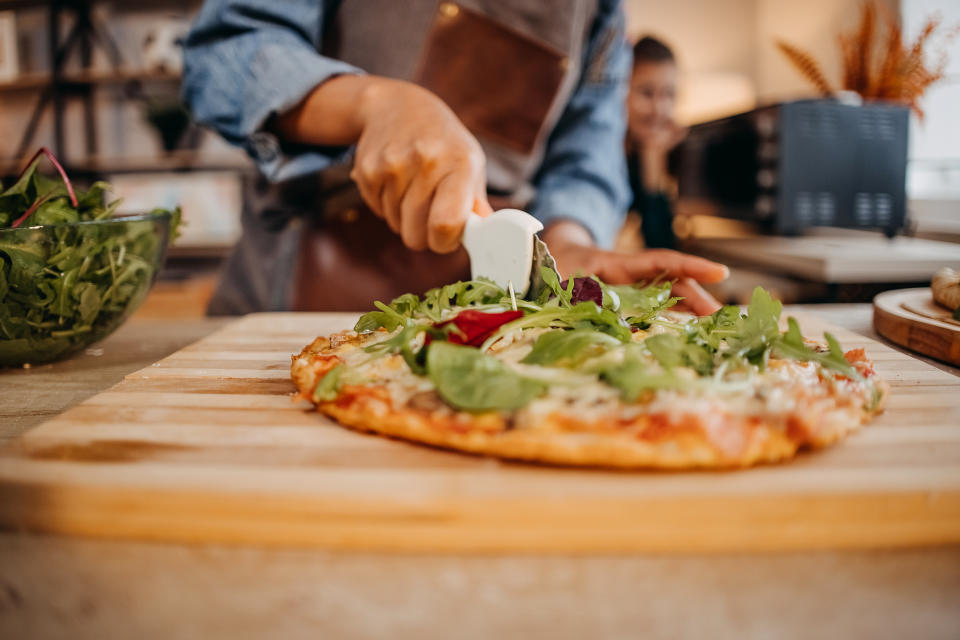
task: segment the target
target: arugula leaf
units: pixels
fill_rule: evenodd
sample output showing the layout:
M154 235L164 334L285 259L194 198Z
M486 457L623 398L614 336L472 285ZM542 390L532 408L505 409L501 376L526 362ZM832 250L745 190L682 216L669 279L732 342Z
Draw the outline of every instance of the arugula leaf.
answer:
M783 304L773 299L767 291L758 286L753 291L746 315L737 322L734 335L727 340L733 354L763 368L766 364L772 344L780 337L779 320Z
M545 307L540 310L528 313L524 317L504 325L481 345L480 349L484 351L508 332L518 329L557 327L564 327L576 329L594 329L609 334L623 342L628 342L631 338L631 331L615 312L600 307L593 302L585 301L569 307Z
M569 291L561 285L557 272L552 268L545 266L541 266L541 276L546 286L541 293L537 303L542 306L547 304L548 300L552 297L556 300L558 305L565 307L572 307L572 282L568 282Z
M863 380L861 376L854 366L847 361L837 340L829 333L824 333L828 346L828 352L817 351L806 345L795 317L788 317L788 329L776 343L774 349L780 357L806 361L815 361L852 379Z
M376 300L373 304L381 311L373 311L363 315L355 325L354 330L360 333L372 331L382 327L392 332L399 326L407 323L407 320L413 318L420 305L419 296L408 292L396 298L388 305Z
M315 387L312 398L316 402L329 402L335 400L338 392L342 375L346 368L343 363L338 363L324 375Z
M504 410L515 409L525 406L533 399L546 391L546 384L521 376L497 359L473 348L438 341L431 343L427 350L426 363L427 375L442 398L456 408L471 411Z
M399 312L391 306L386 305L379 301L375 301L374 304L380 311L373 311L362 315L355 325L354 330L359 333L370 332L382 327L391 332L401 325L406 323L408 316Z
M408 324L395 335L385 341L374 343L364 348L366 352L377 355L400 354L408 366L415 374L422 375L426 372L425 363L425 350L422 346L415 352L413 342L421 333L433 334L438 337L442 335L442 331L423 324Z
M643 343L651 353L665 369L671 370L677 367L690 367L694 369L701 375L709 375L714 370L714 362L713 353L705 346L692 342L677 334L664 333L648 337Z
M736 336L737 327L741 319L741 315L739 307L731 305L726 305L710 316L700 317L684 326L689 340L704 344L714 351L718 350L725 339Z
M645 329L658 314L676 304L681 299L669 296L672 286L669 282L642 287L633 285L606 285L606 291L608 295L612 292L616 297L620 307L612 310L620 312L630 325Z
M353 329L361 333L375 330L382 327L391 332L401 325L419 318L427 318L438 323L445 312L456 307L493 305L502 303L509 297L506 291L489 281L483 279L458 282L432 289L426 292L422 301L417 295L410 293L400 296L387 305L379 301L374 303L379 311L372 311L362 315Z
M592 329L576 329L564 331L554 331L543 334L537 338L530 353L520 361L525 364L548 365L570 367L575 367L586 360L599 355L610 349L618 347L622 342L609 335Z
M441 320L444 313L454 307L479 306L501 303L509 297L507 292L489 280L480 279L459 282L432 289L427 292L418 310L419 314L437 322Z
M757 286L753 291L744 320L744 330L748 332L766 334L779 333L779 320L782 310L782 303L774 298L762 287Z

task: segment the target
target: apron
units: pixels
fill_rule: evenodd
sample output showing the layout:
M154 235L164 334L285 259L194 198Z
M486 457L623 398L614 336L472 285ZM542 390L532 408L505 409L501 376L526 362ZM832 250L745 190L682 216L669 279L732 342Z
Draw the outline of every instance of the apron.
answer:
M536 194L531 181L542 160L546 143L579 79L585 44L596 13L596 0L462 0L456 3L432 0L346 0L326 23L321 54L348 62L372 74L415 82L441 97L479 141L486 155L488 191L493 208L526 208ZM236 314L270 310L356 311L370 309L374 300L388 301L406 292L421 293L430 288L469 277L469 261L463 249L448 255L408 250L384 222L370 213L349 177L350 167L345 165L274 185L261 177L247 177L244 187L243 234L226 264L207 312L213 314Z

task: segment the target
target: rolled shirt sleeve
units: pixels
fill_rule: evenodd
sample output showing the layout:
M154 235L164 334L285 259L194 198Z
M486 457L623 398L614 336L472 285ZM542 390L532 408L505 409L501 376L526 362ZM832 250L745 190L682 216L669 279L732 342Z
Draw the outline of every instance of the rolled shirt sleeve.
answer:
M599 247L611 247L625 216L630 196L623 143L626 129L625 103L629 80L631 54L625 39L625 20L619 0L601 0L597 17L591 31L579 84L548 141L545 157L534 181L538 193L531 205L531 213L545 224L564 219L580 223L590 231Z
M296 106L316 87L336 75L363 73L359 68L318 53L325 14L329 3L316 0L206 0L184 43L183 97L197 121L216 130L228 141L246 149L268 180L279 181L318 171L344 159L349 152L349 147L326 147L285 145L265 127L270 117Z

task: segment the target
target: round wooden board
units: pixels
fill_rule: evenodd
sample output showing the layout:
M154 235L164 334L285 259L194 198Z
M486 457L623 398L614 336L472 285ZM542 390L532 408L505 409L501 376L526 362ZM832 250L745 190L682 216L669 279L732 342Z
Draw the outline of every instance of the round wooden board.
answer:
M930 289L925 287L890 291L875 296L873 303L874 312L873 319L874 327L877 333L889 340L910 350L960 367L960 326L921 315L908 308L923 308L931 297Z

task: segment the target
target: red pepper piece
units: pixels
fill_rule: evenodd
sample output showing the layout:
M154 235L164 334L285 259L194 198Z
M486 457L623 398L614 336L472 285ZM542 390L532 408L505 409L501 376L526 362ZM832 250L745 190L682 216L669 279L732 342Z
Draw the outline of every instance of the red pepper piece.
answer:
M477 310L468 309L461 312L456 316L446 321L435 324L435 328L442 328L449 324L453 324L459 332L453 331L448 332L448 340L452 343L478 347L499 328L505 324L524 316L521 310L498 312L485 312Z

